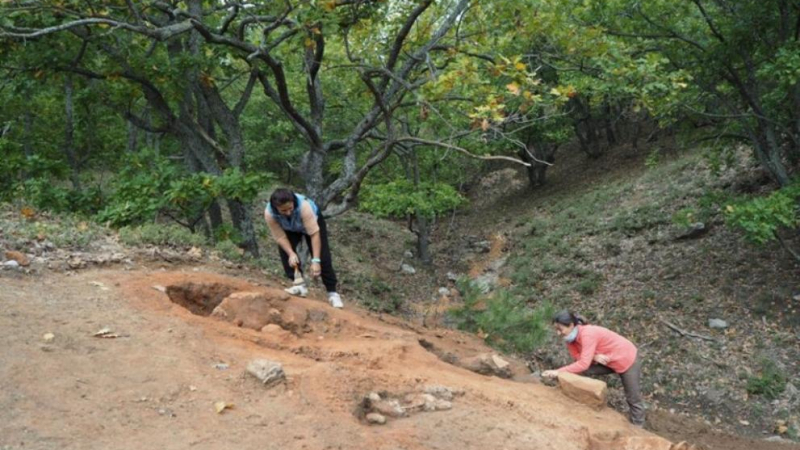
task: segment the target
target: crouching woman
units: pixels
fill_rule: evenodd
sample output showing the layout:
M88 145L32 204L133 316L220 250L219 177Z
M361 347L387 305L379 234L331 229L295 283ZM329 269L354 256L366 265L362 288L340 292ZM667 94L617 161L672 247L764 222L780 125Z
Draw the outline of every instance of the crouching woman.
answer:
M556 377L560 371L584 375L601 375L616 373L620 376L629 408L629 419L632 424L642 426L645 420L645 410L640 388L642 363L635 345L624 337L603 327L587 324L583 318L565 310L556 314L552 320L557 333L563 337L569 351L575 362L555 370L548 370L541 373L545 377Z

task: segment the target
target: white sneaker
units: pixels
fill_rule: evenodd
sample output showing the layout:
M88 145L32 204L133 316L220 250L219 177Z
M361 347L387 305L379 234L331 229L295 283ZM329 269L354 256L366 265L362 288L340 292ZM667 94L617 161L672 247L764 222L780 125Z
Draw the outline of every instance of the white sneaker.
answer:
M340 296L337 292L329 292L328 295L328 300L332 307L341 309L344 306L342 300Z
M285 288L284 290L288 293L292 295L303 297L306 297L308 293L308 290L306 286L302 285L297 285L289 288Z

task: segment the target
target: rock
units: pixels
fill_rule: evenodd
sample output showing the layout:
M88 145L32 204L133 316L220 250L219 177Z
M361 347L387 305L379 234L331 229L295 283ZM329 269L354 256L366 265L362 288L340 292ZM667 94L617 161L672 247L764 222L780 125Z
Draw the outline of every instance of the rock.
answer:
M447 272L446 276L449 281L454 282L458 281L458 275L453 272Z
M382 425L386 423L386 417L378 413L373 413L366 414L366 419L368 423Z
M414 255L412 251L408 250L407 249L404 253L404 258L410 259L414 257Z
M193 259L201 259L203 255L202 249L201 249L197 247L192 247L187 253L188 256Z
M708 320L708 326L713 329L724 329L728 327L728 325L726 321L719 319L712 318Z
M452 403L449 401L441 399L433 398L432 400L425 403L424 408L425 411L441 411L448 410L452 409Z
M393 417L403 417L407 415L406 411L400 404L398 400L394 399L388 400L382 400L375 402L370 401L371 410L380 414L384 416Z
M237 324L239 326L256 330L262 330L266 325L275 323L284 329L296 334L302 332L308 321L309 312L307 307L295 302L283 302L283 293L273 292L258 292L246 291L232 293L223 299L214 309L211 314L213 317Z
M502 358L499 356L495 354L491 355L492 361L495 365L499 369L503 371L508 370L510 370L510 364Z
M450 290L448 288L444 287L440 287L438 290L439 295L443 297L446 296L448 296L450 294Z
M45 333L43 336L43 338L44 342L49 343L53 342L55 338L55 335L52 333Z
M412 275L416 273L416 272L415 268L405 263L401 265L401 271L406 274Z
M681 240L696 239L701 237L705 235L709 230L703 222L697 222L690 225L688 229L676 236L675 240Z
M561 390L567 396L577 401L597 409L603 408L606 404L608 390L605 382L562 371L558 375L558 379Z
M450 401L456 396L464 395L464 390L450 388L445 386L435 385L430 385L425 387L423 391L427 394L429 394L441 399Z
M265 385L270 386L285 380L285 374L281 364L276 362L262 359L258 359L250 362L247 366L247 372L255 377Z
M466 358L460 361L459 365L462 367L477 373L485 375L493 375L502 378L511 378L512 374L509 364L504 360L495 354L483 353L470 358Z
M15 260L10 260L3 263L3 266L9 268L16 268L20 267L20 264Z
M764 439L764 441L771 442L781 443L785 444L789 444L793 443L793 441L783 438L780 436L771 436L769 437Z
M367 395L367 399L368 399L372 402L377 402L382 400L381 396L376 392L371 392Z
M482 253L486 253L490 252L491 248L491 242L487 240L483 240L485 241L480 241L473 244L473 247L477 250Z
M5 258L8 260L12 260L17 262L21 266L25 267L29 265L30 261L26 255L20 252L16 251L5 251Z

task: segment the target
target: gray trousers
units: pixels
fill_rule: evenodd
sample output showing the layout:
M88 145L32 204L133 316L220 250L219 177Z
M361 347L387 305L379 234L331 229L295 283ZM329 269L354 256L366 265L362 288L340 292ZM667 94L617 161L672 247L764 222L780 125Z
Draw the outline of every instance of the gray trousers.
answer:
M635 362L626 372L619 374L624 388L626 398L629 408L629 419L631 423L638 426L642 426L645 421L645 409L641 394L641 358L637 355ZM612 369L604 365L594 363L581 375L603 375L615 373Z

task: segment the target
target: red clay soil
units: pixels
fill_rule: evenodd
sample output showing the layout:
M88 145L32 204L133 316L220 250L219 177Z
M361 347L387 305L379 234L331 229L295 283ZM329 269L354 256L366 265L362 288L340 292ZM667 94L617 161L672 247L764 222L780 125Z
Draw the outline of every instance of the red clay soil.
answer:
M269 334L190 312L153 286L169 287L186 283L220 283L242 291L270 291L240 279L193 271L126 271L111 269L27 277L3 272L0 281L0 449L345 449L407 450L524 449L588 450L590 435L617 432L625 436L654 436L628 424L624 416L608 408L598 412L564 397L556 388L480 375L444 362L419 343L423 340L440 355L462 357L490 351L479 339L449 330L422 330L396 319L376 317L348 305L344 311L331 309L320 299L291 298L286 301L315 312L319 322L299 334ZM370 391L398 395L418 391L429 385L446 386L465 393L453 399L451 410L420 413L390 420L386 425L367 425L358 412L363 399ZM651 414L650 428L674 441L692 440L710 450L785 450L797 447L715 434L663 414ZM244 371L249 361L260 358L281 362L288 378L285 383L267 389ZM105 327L115 339L93 336ZM217 414L217 401L233 405Z

